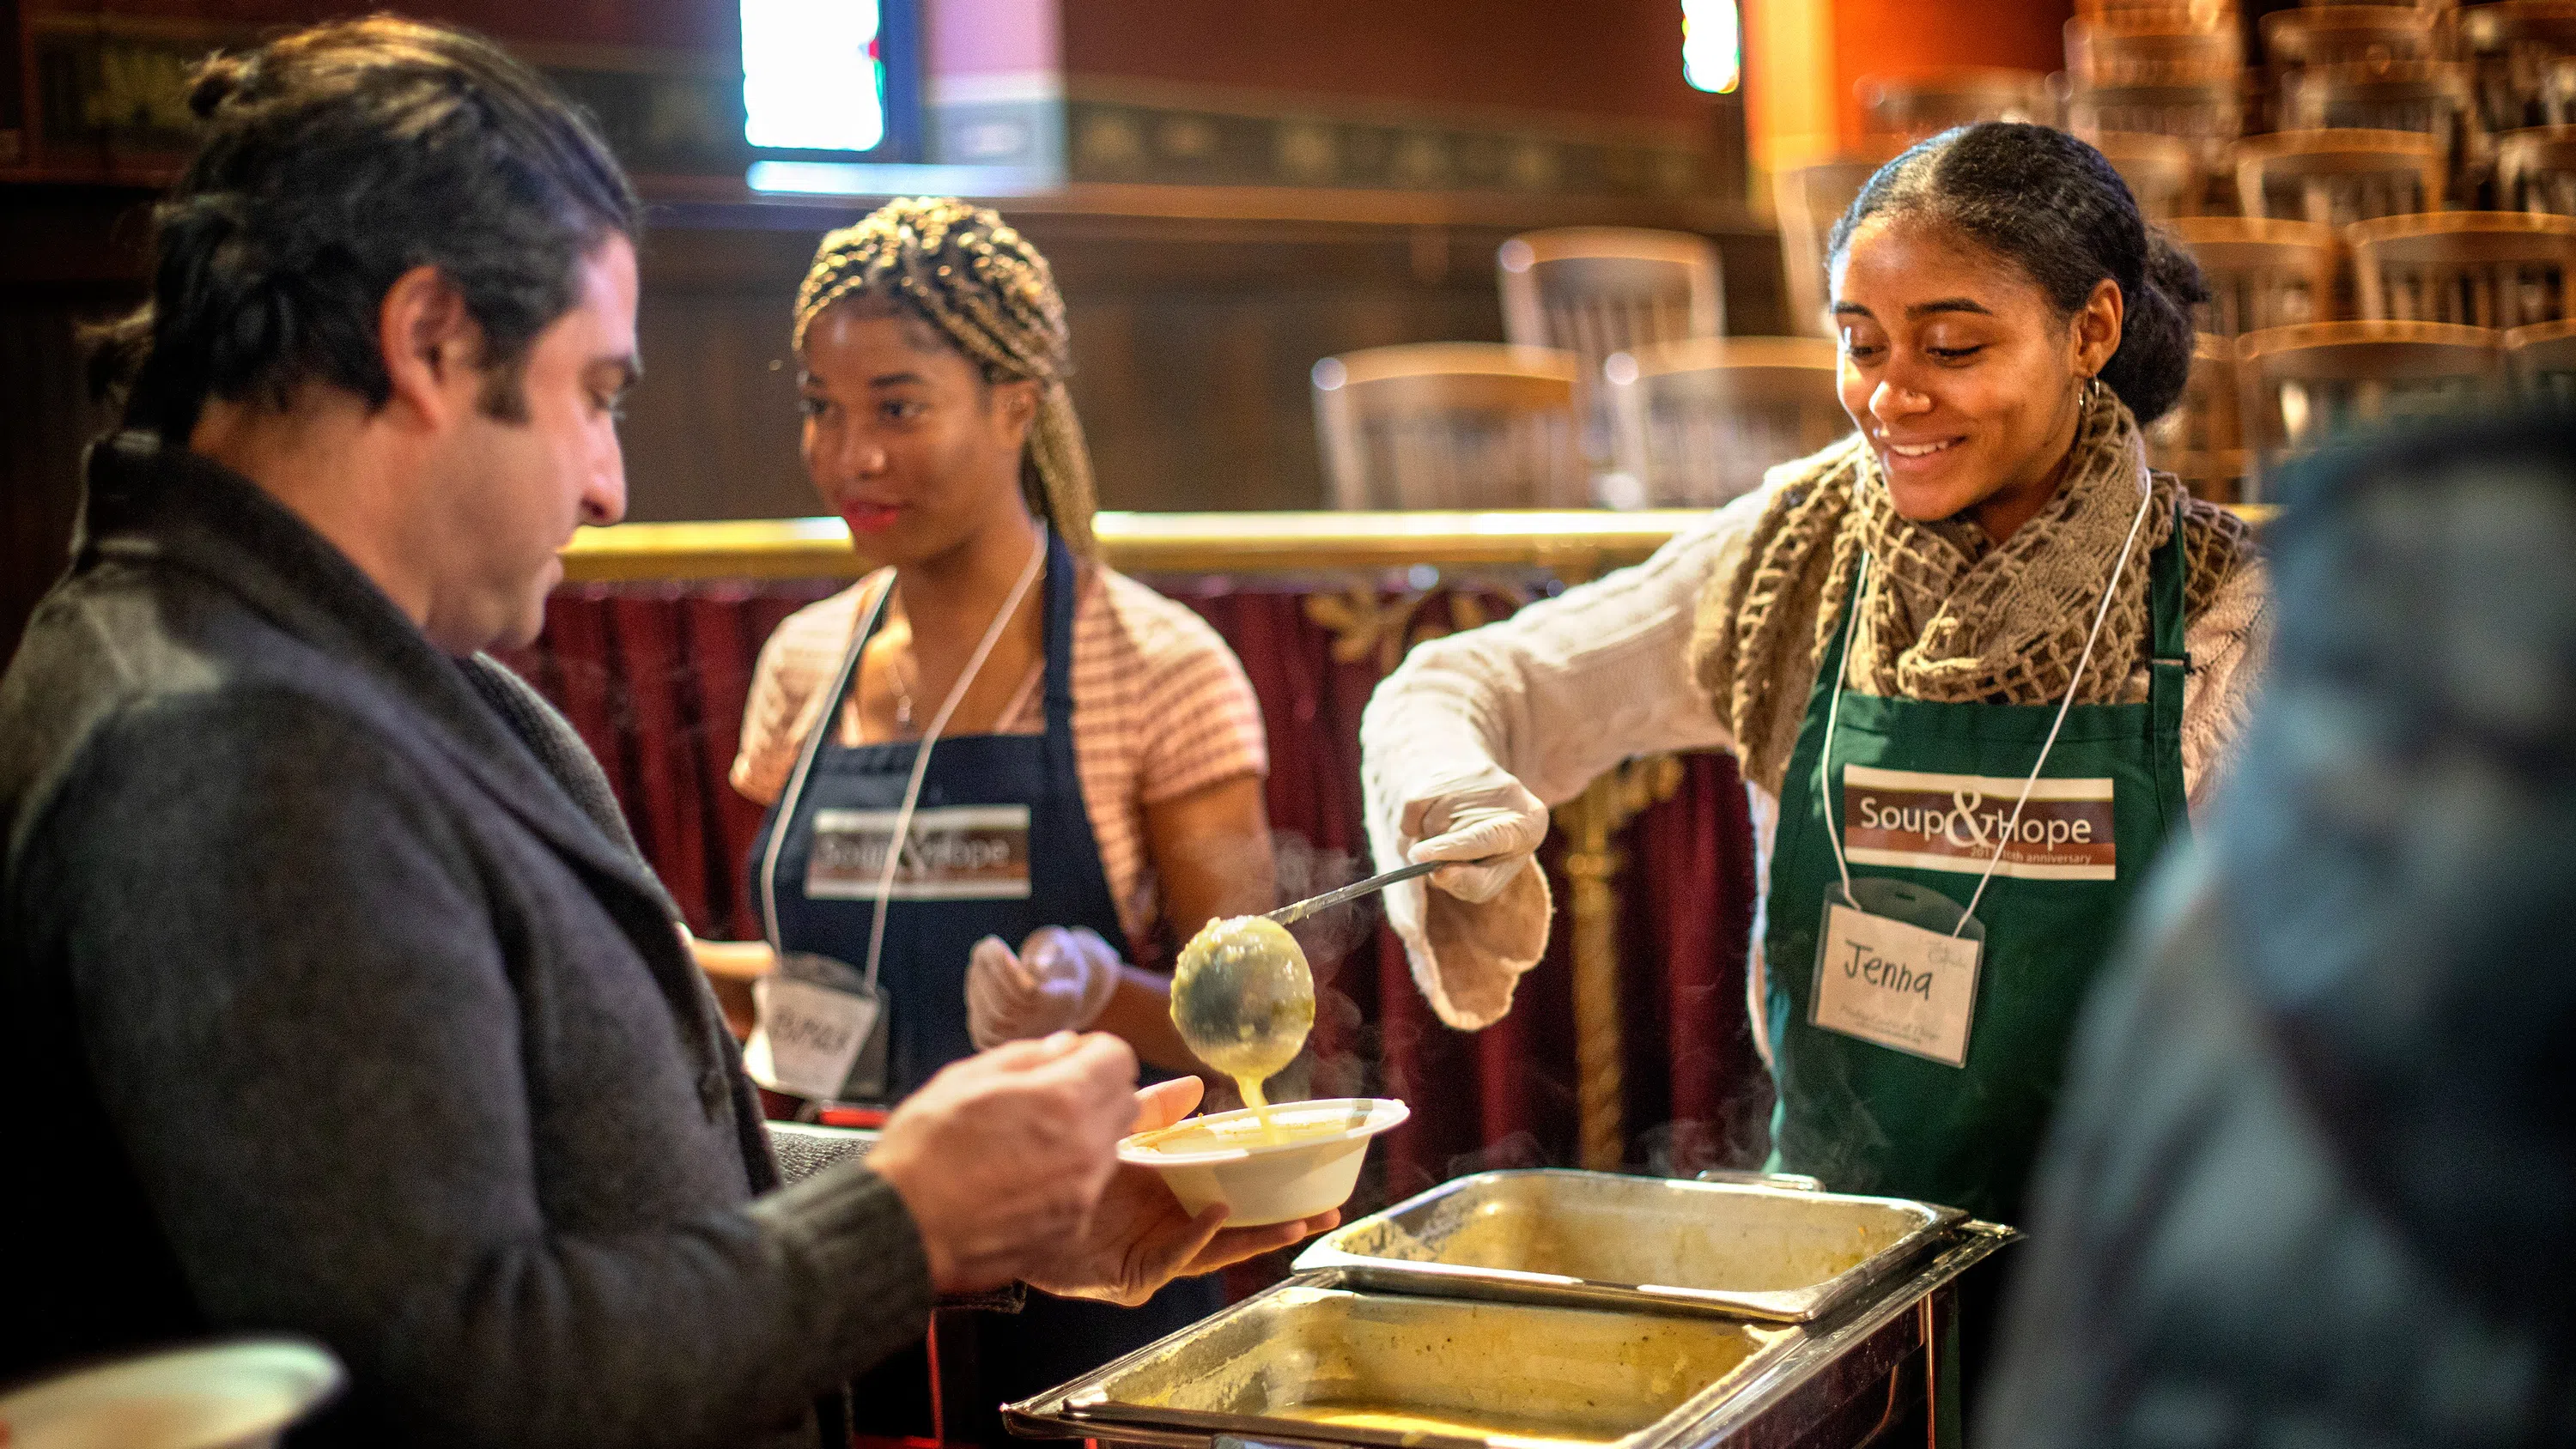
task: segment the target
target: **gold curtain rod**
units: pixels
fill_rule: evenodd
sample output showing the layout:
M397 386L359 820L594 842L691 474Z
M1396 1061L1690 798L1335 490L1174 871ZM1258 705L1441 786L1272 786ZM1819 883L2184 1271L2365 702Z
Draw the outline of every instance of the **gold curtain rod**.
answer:
M1436 568L1536 568L1576 581L1642 560L1679 530L1706 516L1705 509L1608 510L1207 512L1181 513L1101 512L1094 525L1106 561L1123 572L1143 574L1286 574L1372 572L1426 565ZM582 529L563 554L567 583L858 578L873 565L853 549L845 524L835 517L629 524ZM2237 510L2260 524L2272 509L2245 506Z

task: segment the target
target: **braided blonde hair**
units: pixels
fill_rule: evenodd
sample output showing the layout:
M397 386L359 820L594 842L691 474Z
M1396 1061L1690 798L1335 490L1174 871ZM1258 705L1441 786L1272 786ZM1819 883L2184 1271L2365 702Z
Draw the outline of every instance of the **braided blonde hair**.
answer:
M801 351L813 320L836 302L862 297L892 300L935 327L993 382L1028 380L1040 384L1040 401L1023 464L1023 487L1031 503L1079 557L1094 554L1092 519L1097 506L1087 444L1064 381L1071 368L1063 301L1044 257L996 213L953 198L896 198L854 225L825 234L796 298L792 344Z

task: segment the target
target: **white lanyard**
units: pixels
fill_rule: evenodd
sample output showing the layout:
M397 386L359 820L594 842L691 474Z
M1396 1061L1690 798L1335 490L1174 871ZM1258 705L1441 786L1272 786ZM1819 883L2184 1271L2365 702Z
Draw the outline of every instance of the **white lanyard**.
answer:
M2153 488L2147 486L2071 678L2070 684L2037 759L1975 890L1950 933L1954 938L1964 931L2017 830L2030 795L2045 766L2074 698L2139 532L2153 499ZM1845 902L1855 902L1840 827L1834 818L1829 760L1845 680L1835 678L1825 734L1820 750L1817 786L1833 853L1841 877ZM1841 650L1843 669L1848 670L1849 650L1859 613L1864 605L1870 556L1864 552L1856 577Z
M1044 567L1049 552L1049 530L1041 522L1032 555L1009 596L994 617L921 739L895 821L878 883L864 978L871 993L876 988L894 877L899 869L934 745ZM865 646L894 589L893 580L858 629L826 703L810 733L780 802L763 860L760 880L767 940L774 954L784 956L775 901L775 876L780 853L808 775L858 669Z

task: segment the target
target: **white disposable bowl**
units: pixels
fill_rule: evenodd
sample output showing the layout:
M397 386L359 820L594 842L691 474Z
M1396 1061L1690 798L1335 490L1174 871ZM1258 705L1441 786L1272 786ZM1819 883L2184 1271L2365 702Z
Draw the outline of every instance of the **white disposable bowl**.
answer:
M1259 1142L1260 1121L1250 1108L1189 1119L1174 1126L1126 1138L1118 1146L1119 1159L1158 1171L1184 1208L1194 1215L1218 1201L1230 1207L1227 1226L1258 1226L1306 1218L1340 1206L1354 1191L1369 1139L1400 1124L1410 1115L1405 1103L1390 1099L1327 1099L1280 1104L1268 1110L1271 1124L1296 1140L1274 1143Z
M344 1378L338 1360L318 1346L289 1339L255 1339L154 1354L99 1365L43 1381L0 1398L0 1422L8 1449L239 1449L273 1444L279 1433L336 1390Z

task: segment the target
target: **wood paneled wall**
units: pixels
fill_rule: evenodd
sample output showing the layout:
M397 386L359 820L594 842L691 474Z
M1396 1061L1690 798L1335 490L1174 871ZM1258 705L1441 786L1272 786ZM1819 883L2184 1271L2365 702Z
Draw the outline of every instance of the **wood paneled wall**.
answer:
M1101 188L1005 208L1055 265L1075 337L1074 396L1091 438L1104 506L1142 510L1312 508L1323 501L1308 377L1314 361L1333 353L1404 341L1501 339L1494 250L1513 231L1589 217L1589 207L1539 199L1501 205L1166 188ZM640 331L648 369L624 425L632 517L641 520L795 516L817 511L797 455L793 362L787 351L788 305L820 233L859 214L852 206L661 205L653 210L645 243ZM0 258L0 653L13 646L25 610L61 566L80 447L104 422L81 401L73 327L130 305L142 289L143 189L22 185L7 190L12 217ZM1776 238L1750 225L1710 226L1710 215L1609 212L1603 220L1702 226L1721 242L1734 329L1775 332L1781 325Z
M1501 340L1493 255L1514 225L1196 217L1007 208L1014 221L1049 257L1068 302L1076 367L1071 389L1091 442L1104 506L1145 510L1303 508L1323 505L1308 373L1319 358L1362 347L1427 340ZM790 516L816 509L796 454L793 361L787 350L787 307L819 233L855 213L798 207L746 220L738 210L663 213L646 242L642 326L647 371L625 425L633 516L639 519ZM1750 227L1721 232L1732 326L1743 332L1777 331L1781 317L1776 239Z

